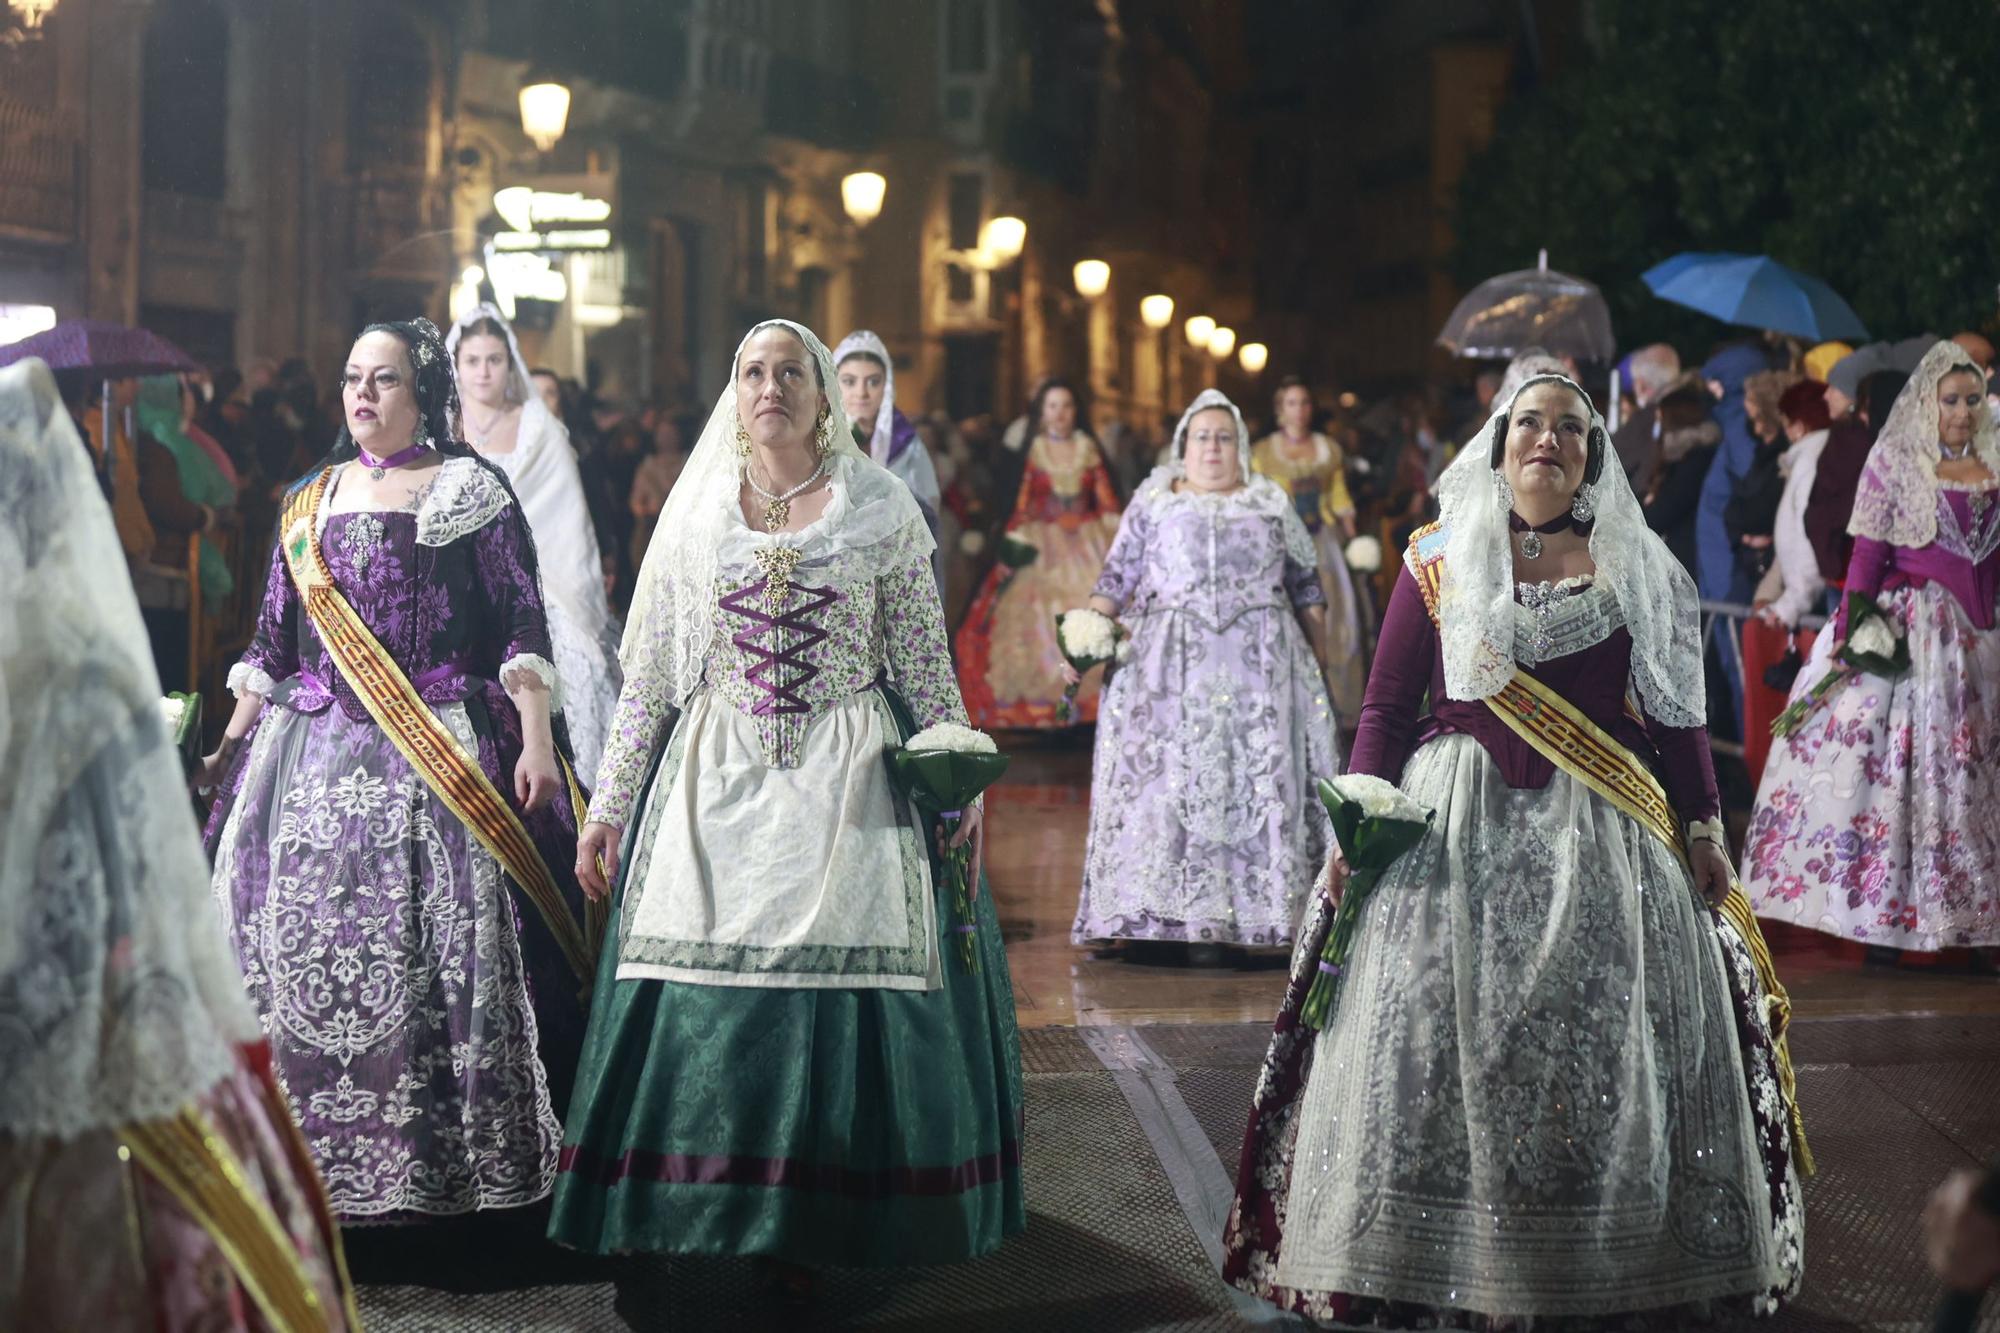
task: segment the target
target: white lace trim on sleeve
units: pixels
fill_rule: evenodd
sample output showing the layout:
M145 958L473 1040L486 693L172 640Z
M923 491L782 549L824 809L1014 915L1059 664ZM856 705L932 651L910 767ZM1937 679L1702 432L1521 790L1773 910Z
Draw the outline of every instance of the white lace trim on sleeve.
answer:
M525 683L524 677L531 677L539 681L551 694L550 714L560 712L564 705L564 694L559 673L553 663L548 659L536 654L518 654L502 664L498 674L499 681L503 688L511 692Z
M226 686L233 696L240 699L247 693L268 699L276 687L276 681L266 672L245 661L239 661L231 667L226 679Z

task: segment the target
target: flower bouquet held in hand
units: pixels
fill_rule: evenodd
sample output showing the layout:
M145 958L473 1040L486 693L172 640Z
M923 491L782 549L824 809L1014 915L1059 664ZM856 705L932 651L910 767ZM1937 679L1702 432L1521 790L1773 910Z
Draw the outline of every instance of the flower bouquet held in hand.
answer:
M1346 885L1320 956L1317 972L1301 1011L1301 1021L1311 1029L1322 1030L1330 1014L1337 984L1343 973L1361 911L1376 884L1394 861L1418 842L1430 826L1435 812L1410 799L1396 785L1374 776L1358 774L1318 782L1319 795L1330 816L1337 842L1348 868Z
M1382 549L1379 539L1366 535L1359 535L1347 542L1343 552L1343 559L1353 573L1373 575L1381 569Z
M171 741L179 753L184 774L192 775L201 764L201 749L203 706L200 695L188 692L174 692L163 696L160 702L163 718Z
M1080 677L1095 667L1115 662L1122 663L1130 658L1130 647L1125 630L1109 617L1092 609L1080 608L1056 615L1058 646L1063 656L1079 677L1078 682L1067 685L1056 709L1056 721L1068 723L1074 714L1074 704L1081 687Z
M1848 635L1844 644L1835 651L1835 664L1805 695L1789 704L1770 725L1773 738L1790 739L1826 699L1858 674L1869 674L1893 681L1909 671L1911 663L1907 639L1895 622L1870 598L1859 592L1849 592L1847 600Z
M1021 570L1034 563L1039 558L1039 548L1032 543L1010 534L1002 534L996 552L997 563L1006 570L995 588L985 619L985 628L990 631L1002 595Z
M886 755L892 778L900 789L921 811L936 815L944 828L940 852L955 919L949 930L958 937L960 957L967 972L978 971L970 864L973 852L972 843L951 847L966 807L1005 773L1009 761L986 733L956 724L941 723L919 732L901 746L887 748Z

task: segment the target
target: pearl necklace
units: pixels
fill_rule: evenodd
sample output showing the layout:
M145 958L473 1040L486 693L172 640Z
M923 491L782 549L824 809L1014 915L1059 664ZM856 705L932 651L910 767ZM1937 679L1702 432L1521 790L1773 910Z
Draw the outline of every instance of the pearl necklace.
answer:
M756 481L747 462L744 466L742 476L749 486L764 502L763 522L767 532L775 532L784 527L789 518L790 502L814 485L827 471L826 461L822 458L811 474L801 483L780 495L768 491Z

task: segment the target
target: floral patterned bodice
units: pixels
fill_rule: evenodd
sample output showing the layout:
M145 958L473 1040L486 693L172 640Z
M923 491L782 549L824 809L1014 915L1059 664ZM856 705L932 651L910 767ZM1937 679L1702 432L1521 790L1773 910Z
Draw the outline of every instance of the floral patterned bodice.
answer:
M772 596L772 580L755 561L723 567L717 581L716 627L702 687L755 721L765 763L778 768L797 768L808 730L833 706L879 683L891 684L909 706L919 726L968 721L949 656L937 586L930 566L928 529L920 515L891 537L867 549L813 557L809 544L779 596ZM673 711L660 651L628 659L626 679L600 772L591 818L620 827L628 822L653 752ZM649 641L663 643L666 626L649 625ZM760 539L759 551L780 544L774 539Z
M1113 601L1127 618L1164 610L1191 613L1213 628L1224 629L1245 613L1262 608L1291 608L1325 603L1309 541L1287 498L1262 477L1229 495L1209 496L1185 489L1176 494L1164 473L1157 473L1140 488L1123 519L1094 592Z
M490 683L525 668L557 688L534 548L519 509L492 468L473 458L451 458L408 510L332 511L332 486L317 517L322 549L339 590L429 704L464 700ZM370 714L337 667L302 608L280 544L273 552L254 639L228 675L231 690L249 690L297 712L317 713L336 703L357 722Z
M1006 525L1010 532L1032 523L1057 523L1069 528L1119 512L1119 501L1095 441L1081 431L1071 437L1071 446L1066 455L1057 455L1056 446L1039 434L1031 444L1013 514Z

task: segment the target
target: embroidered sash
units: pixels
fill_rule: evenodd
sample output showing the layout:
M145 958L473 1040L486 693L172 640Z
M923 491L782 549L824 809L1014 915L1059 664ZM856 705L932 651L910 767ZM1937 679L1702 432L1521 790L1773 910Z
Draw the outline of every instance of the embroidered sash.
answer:
M1518 668L1505 687L1483 700L1504 723L1546 759L1657 837L1685 867L1689 861L1683 826L1657 777L1629 750L1544 683ZM1717 910L1749 949L1764 995L1782 1091L1790 1119L1796 1160L1803 1175L1814 1173L1813 1159L1805 1139L1787 1037L1791 1008L1768 947L1741 886L1731 871L1730 891ZM1412 534L1406 559L1433 624L1439 627L1445 544L1444 528L1435 522Z
M121 1154L158 1183L213 1241L266 1324L279 1333L323 1333L336 1324L305 1268L295 1243L261 1195L251 1188L245 1169L216 1128L197 1110L189 1107L171 1119L128 1124L119 1131ZM340 1313L348 1328L359 1328L336 1229L327 1232L344 1308ZM282 1110L276 1122L290 1126L290 1110Z
M496 860L539 915L581 983L586 1004L607 916L604 907L587 908L583 924L571 913L552 874L522 822L505 798L438 720L411 682L339 591L319 545L316 514L332 474L331 467L291 496L280 524L285 558L305 611L333 659L379 726L427 785ZM579 830L588 817L581 793L566 761L561 761Z

